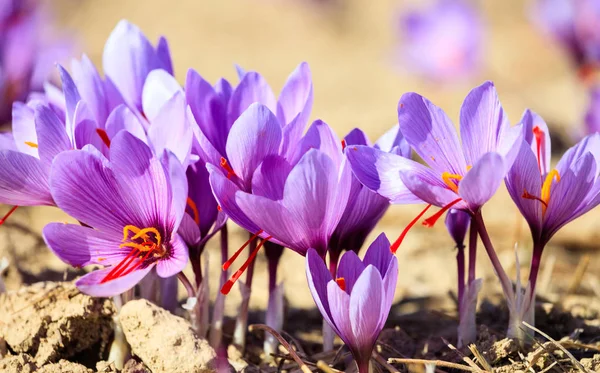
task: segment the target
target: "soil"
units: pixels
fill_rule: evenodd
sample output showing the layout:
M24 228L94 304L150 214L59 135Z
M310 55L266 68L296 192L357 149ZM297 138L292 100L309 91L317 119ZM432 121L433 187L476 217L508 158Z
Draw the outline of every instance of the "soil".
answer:
M511 123L516 123L525 108L532 108L546 119L552 131L555 157L580 134L583 110L587 104L586 91L564 55L536 32L528 21L522 0L479 2L490 28L484 68L472 81L440 86L400 70L392 62L394 39L392 18L402 3L406 7L423 1L366 1L258 0L220 1L170 0L86 1L57 0L56 15L65 32L78 38L79 46L100 66L104 41L118 20L124 17L139 25L152 40L164 34L169 40L178 79L182 82L190 66L212 81L222 76L235 81L234 63L262 72L277 92L288 74L301 61L309 61L315 81L313 119L324 118L341 136L355 127L364 128L373 141L396 122L396 102L405 91L417 91L440 105L456 123L461 102L469 89L487 79L494 80ZM560 231L545 250L538 288L536 325L574 356L573 360L540 334L525 347L504 338L507 318L497 281L484 251L480 250L476 273L484 280L478 316L479 337L474 350L484 361L478 360L470 349L454 350L447 344L456 344L455 253L450 239L442 223L432 229L416 226L406 238L398 254L400 273L394 306L376 349L383 357L437 360L469 366L466 357L484 371L488 363L498 372L526 372L531 364L533 372L600 371L599 331L600 293L600 263L597 248L600 210L596 209ZM56 221L74 222L55 208L19 208L0 229L0 259L7 258L10 266L0 277L9 291L0 298L0 372L127 372L192 371L196 365L210 370L208 362L223 355L229 358L223 365L237 371L276 372L279 367L263 364L262 332L249 333L245 353L230 344L224 351L214 351L192 333L188 323L140 300L126 305L121 316L133 354L120 371L107 358L113 338L114 306L110 300L90 298L77 292L69 281L85 272L65 266L44 245L40 232L46 223ZM294 343L311 368L320 359L343 371L353 371L347 350L322 355L320 341L321 319L307 288L302 257L287 251L280 264L279 281L283 281L286 300L285 336ZM515 242L522 269L528 267L532 251L527 227L504 189L484 207L484 216L501 261L512 279L516 279ZM393 240L423 207L419 206L392 206L367 242L383 231ZM266 259L259 255L252 294L250 323L263 323L267 297ZM216 241L207 246L212 300L218 290L220 255ZM241 295L233 290L226 302L225 341L229 343ZM247 239L246 234L230 225L230 252ZM283 350L275 361L290 372L297 368ZM400 371L425 372L423 364L392 364ZM178 357L191 367L173 366ZM458 371L438 364L437 371ZM186 311L179 307L174 313L186 316ZM526 271L521 271L521 280L526 281ZM186 297L181 288L180 305Z

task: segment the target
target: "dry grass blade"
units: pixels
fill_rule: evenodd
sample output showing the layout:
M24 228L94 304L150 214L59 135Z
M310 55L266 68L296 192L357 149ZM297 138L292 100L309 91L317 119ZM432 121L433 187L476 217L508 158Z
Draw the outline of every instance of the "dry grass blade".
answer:
M312 373L311 369L304 363L286 340L278 333L272 328L266 325L262 324L253 324L248 327L248 330L251 332L255 330L262 330L269 333L275 337L288 352L294 360L299 366L303 373Z
M454 346L446 340L442 338L445 344L452 350L456 352L461 356L462 360L466 362L471 368L475 369L475 371L482 371L480 367L471 359L463 354Z
M531 325L526 322L522 322L522 324L541 335L551 342L563 352L565 353L576 368L580 371L586 373L593 373L587 369L564 347L545 333Z
M475 344L470 344L468 347L475 357L477 362L486 370L491 371L494 369L492 367L478 350Z
M390 372L393 373L400 373L396 368L391 365L380 355L377 352L373 351L372 356L375 360Z
M580 286L585 273L589 265L590 261L590 256L585 254L579 262L575 271L571 282L566 293L570 294L575 293Z
M413 359L405 358L388 358L388 363L410 364L433 365L465 371L471 372L486 373L493 373L490 371L485 371L478 367L475 368L468 366L455 363L452 363L440 360Z
M318 360L316 364L316 367L326 373L341 373L341 371L335 369L330 367L327 363L322 360Z

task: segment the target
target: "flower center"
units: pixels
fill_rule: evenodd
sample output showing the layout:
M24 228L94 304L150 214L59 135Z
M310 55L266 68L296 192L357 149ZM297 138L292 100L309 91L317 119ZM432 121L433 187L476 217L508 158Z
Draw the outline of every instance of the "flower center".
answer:
M451 174L448 172L443 172L442 175L442 179L444 182L448 187L448 188L456 193L458 193L458 183L461 179L462 181L463 176L458 174Z
M541 195L538 197L531 194L525 189L522 195L522 198L530 199L539 201L542 205L542 214L545 215L548 205L550 198L551 190L554 180L557 184L560 180L560 176L559 172L555 169L553 169L547 174L541 189Z
M132 225L126 225L123 230L123 243L118 246L122 248L128 247L132 249L127 256L120 262L102 279L101 283L105 283L112 280L122 277L141 267L148 258L160 258L165 256L167 252L162 242L162 237L156 228L150 227L141 229Z
M251 253L248 258L243 264L231 277L221 288L221 294L227 295L235 283L241 276L249 266L254 260L259 251L262 247L268 240L273 237L269 236L262 240ZM240 247L223 265L222 268L225 272L226 271L246 247L253 241L258 238L259 235L263 233L263 230L260 230L255 234Z

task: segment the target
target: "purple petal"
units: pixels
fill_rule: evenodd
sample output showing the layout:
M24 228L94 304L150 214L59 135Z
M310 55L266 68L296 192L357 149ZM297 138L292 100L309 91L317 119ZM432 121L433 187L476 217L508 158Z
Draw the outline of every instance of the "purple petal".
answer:
M534 239L540 235L542 224L542 206L541 202L532 199L522 198L525 191L534 196L540 197L542 185L540 172L536 158L530 146L526 141L522 141L520 151L514 163L506 177L506 187L513 200L528 223L532 232Z
M187 213L185 213L182 219L181 223L177 232L180 237L184 240L185 244L189 247L197 245L201 239L201 233L199 227L194 220L194 218Z
M51 223L44 227L43 232L44 239L49 248L63 261L73 266L80 267L91 265L102 265L104 266L115 265L124 259L130 252L132 248L120 248L121 241L119 236L107 234L94 229L73 224Z
M61 152L71 149L71 143L65 130L65 125L61 122L52 109L46 106L38 105L35 109L35 120L37 133L39 141L39 147L38 147L40 159L46 164L46 167L50 168L53 158Z
M415 93L406 93L401 98L398 107L398 121L400 125L400 129L405 138L419 156L440 174L444 172L463 175L466 170L465 158L453 124L443 111L425 98Z
M391 203L405 204L416 203L423 202L407 188L400 177L400 172L415 167L420 168L424 167L410 160L403 157L366 146L348 146L345 151L346 156L351 165L355 177L368 188L382 196L389 199Z
M66 70L60 65L58 65L59 72L61 77L63 94L65 98L66 108L66 131L70 138L74 138L75 115L75 111L78 105L81 100L81 97L75 84L72 78Z
M183 93L181 86L173 76L163 69L157 69L150 72L147 77L144 84L142 94L142 103L143 111L147 119L152 122L160 112L162 107L177 93L179 92Z
M541 168L541 173L545 174L550 171L551 151L551 144L550 133L547 125L543 119L537 114L531 110L527 109L524 113L518 126L521 126L524 139L530 145L534 155L538 158L538 145L533 129L538 127L542 134L539 154L540 159L538 161Z
M312 107L313 101L313 89L311 77L311 72L308 64L304 61L289 76L280 94L277 107L277 117L282 125L286 125L290 123L299 116L298 120L303 128L308 121Z
M0 134L0 150L6 150L17 151L17 149L14 138L13 134L10 132L3 132L1 133Z
M161 36L158 41L156 49L156 53L159 60L161 61L162 69L166 70L169 74L173 74L174 70L173 69L172 61L170 53L170 50L167 39L165 37Z
M302 139L300 144L296 150L295 155L290 163L294 164L311 149L317 149L328 155L338 166L342 163L343 155L340 141L335 133L328 124L320 120L316 120L310 127Z
M457 199L459 195L448 188L434 171L421 165L416 166L411 170L407 169L400 172L401 179L405 186L409 190L417 197L425 202L439 207L443 207ZM469 207L463 200L452 206L457 209L465 209Z
M235 173L243 182L247 191L251 186L251 179L254 172L264 158L270 155L277 154L281 141L282 136L280 127L276 117L266 106L259 104L252 104L235 122L230 131L226 146L226 150L230 164Z
M332 324L330 324L342 340L352 349L355 345L356 341L352 329L349 310L351 296L340 288L338 284L334 281L329 281L327 285L327 295L331 318Z
M172 197L171 205L171 209L175 219L174 222L173 231L177 230L187 208L188 188L188 183L185 166L181 164L176 155L169 151L165 151L161 159L161 162L167 175Z
M187 107L183 93L178 92L169 99L156 113L156 117L152 120L147 134L149 142L152 145L154 153L160 156L166 150L173 152L182 164L186 164L189 160L192 144L193 136L191 126L187 119Z
M276 113L277 102L273 93L270 87L264 78L259 74L255 72L248 72L243 77L238 85L233 92L229 102L228 113L228 123L233 124L252 103L259 103L267 107L272 113Z
M12 110L12 132L15 142L16 148L21 152L32 156L38 158L38 148L27 144L38 144L37 134L35 125L34 114L34 110L26 104L19 102L14 102Z
M383 299L380 316L380 322L379 327L381 331L386 323L393 302L397 284L398 272L398 262L397 257L393 256L390 261L388 269L383 277Z
M503 135L508 129L510 125L501 105L495 88L492 82L488 81L473 89L466 97L460 111L460 132L466 160L468 165L473 165L485 154L491 152L496 152Z
M412 150L409 144L403 136L399 125L395 125L377 140L374 147L381 150L385 152L390 152L410 159Z
M98 128L95 122L89 119L85 119L77 123L75 128L74 139L74 149L81 149L87 145L91 145L99 150L104 154L108 154L108 148L100 136L98 132ZM85 103L81 102L83 104Z
M596 161L597 168L600 168L600 147L600 134L596 133L596 134L589 135L567 150L557 164L556 169L561 173L566 171L566 169L571 167L578 162L581 157L587 153L591 153Z
M34 205L55 205L51 195L48 181L49 171L40 160L30 155L14 151L5 150L0 152L0 203L15 205L31 206Z
M71 65L72 75L72 79L74 82L77 90L81 97L87 104L94 118L97 123L104 123L109 113L106 96L104 88L104 84L96 68L88 57L84 54L81 61L73 60Z
M94 271L82 277L75 282L75 284L80 291L91 296L98 297L110 297L121 294L126 291L132 288L143 279L154 266L151 265L145 268L135 270L127 275L102 283L102 280L109 274L112 269L112 267Z
M349 132L344 138L344 142L345 141L347 146L350 145L360 145L371 146L371 144L368 137L367 136L362 130L358 128L355 128Z
M470 225L471 219L470 214L464 211L454 209L450 209L446 214L445 223L447 229L459 249L464 248L464 242L466 234Z
M335 329L335 324L332 323L328 300L327 287L328 283L332 281L332 277L326 266L324 259L313 249L309 249L306 256L306 274L309 287L313 298L320 312L325 320Z
M257 169L252 179L252 193L258 195L266 197L273 200L281 200L283 197L285 182L292 168L290 164L282 157L278 156L267 156Z
M177 235L173 235L171 242L171 249L168 257L162 258L156 263L156 271L158 275L163 278L174 276L183 270L187 264L189 256L187 246L181 237Z
M384 292L382 279L380 274L374 266L368 266L362 273L358 279L350 296L349 309L349 317L354 337L354 343L355 347L363 357L369 357L371 354L371 350L381 330L380 321L383 311L382 306L384 302Z
M363 260L365 266L372 265L379 271L382 277L386 275L391 261L394 256L390 249L390 243L385 233L381 233L371 244L368 249Z
M198 211L199 226L201 237L206 236L214 224L218 214L217 203L212 192L209 180L209 174L203 162L198 162L189 166L186 172L187 177L189 198L194 202ZM195 212L190 209L187 210L194 216Z
M340 261L338 266L337 277L345 279L345 291L350 295L357 280L366 267L363 263L358 257L355 252L351 251L347 251L342 257Z
M121 104L114 109L110 114L106 122L106 132L109 138L114 138L119 131L125 130L146 143L147 140L145 131L143 126L136 115L125 105Z
M503 159L498 153L491 152L483 155L479 159L466 174L459 184L458 193L463 200L468 203L473 211L482 206L492 197L500 186L505 175L505 167Z

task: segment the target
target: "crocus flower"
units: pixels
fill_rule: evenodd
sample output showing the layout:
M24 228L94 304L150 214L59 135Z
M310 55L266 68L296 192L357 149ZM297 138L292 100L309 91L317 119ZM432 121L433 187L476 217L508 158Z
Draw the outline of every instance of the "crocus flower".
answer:
M12 102L23 100L32 92L42 91L45 82L53 70L55 63L66 57L71 47L69 42L65 39L53 39L48 37L48 31L51 21L50 15L42 2L35 0L4 0L0 6L0 58L0 125L10 120Z
M567 51L576 67L585 68L581 71L585 73L586 67L591 65L597 66L600 61L600 31L597 26L600 19L600 4L595 0L536 0L533 4L531 13L534 21L542 31L546 33Z
M484 25L479 12L467 2L460 0L438 0L424 9L417 9L401 13L399 21L399 32L401 36L401 41L397 47L398 60L405 64L409 70L435 81L446 81L471 76L480 68L483 55L483 47Z
M462 106L460 116L461 145L452 123L443 111L425 98L415 93L406 93L401 98L398 107L400 130L414 151L427 163L428 167L401 156L365 146L351 146L346 152L356 177L367 187L388 198L391 202L400 204L425 202L429 205L407 228L412 227L431 205L442 207L440 211L425 221L425 225L433 225L442 214L450 208L466 211L474 215L495 193L513 163L518 150L519 130L511 127L499 101L494 85L489 81L469 92ZM394 252L401 243L406 229L393 246Z
M349 196L346 208L330 240L329 249L330 263L335 266L342 250L359 251L368 235L379 221L389 206L389 200L364 186L360 183L356 177L352 176ZM372 145L364 132L359 129L352 130L343 140L344 147L355 145L373 146L377 149L407 157L410 157L410 145L404 140L397 125L383 135L376 143ZM351 166L346 162L346 166Z
M600 132L600 85L596 85L591 88L589 92L589 97L590 97L587 111L585 117L585 121L586 133L589 134Z
M563 226L589 211L600 203L600 182L598 178L600 171L600 134L596 133L586 137L566 152L554 168L550 168L550 139L547 127L543 119L531 111L527 111L522 118L521 124L524 135L517 158L506 178L507 188L513 200L528 223L531 231L534 249L530 279L530 287L534 290L540 261L543 249L552 236Z
M369 247L362 262L353 251L346 252L341 259L336 279L332 277L320 255L316 250L310 249L307 254L306 272L309 286L314 300L325 320L333 329L349 348L357 364L360 373L365 373L369 371L369 362L373 349L378 337L386 322L394 297L398 273L398 267L397 258L390 252L390 243L385 235L381 234Z
M122 131L112 141L109 160L98 152L81 151L77 150L64 152L57 156L53 163L50 183L54 199L60 208L87 226L58 223L48 224L43 231L44 239L53 252L64 261L74 266L100 265L106 268L90 272L75 283L82 292L95 296L111 296L119 294L133 287L154 267L159 276L165 278L175 275L185 267L188 259L187 246L176 232L183 216L186 205L187 185L183 168L174 155L167 152L159 159L147 145L126 131Z
M448 231L450 235L453 239L456 244L457 248L464 249L464 242L467 231L468 230L471 218L469 214L463 211L454 209L450 209L447 213L445 223Z

